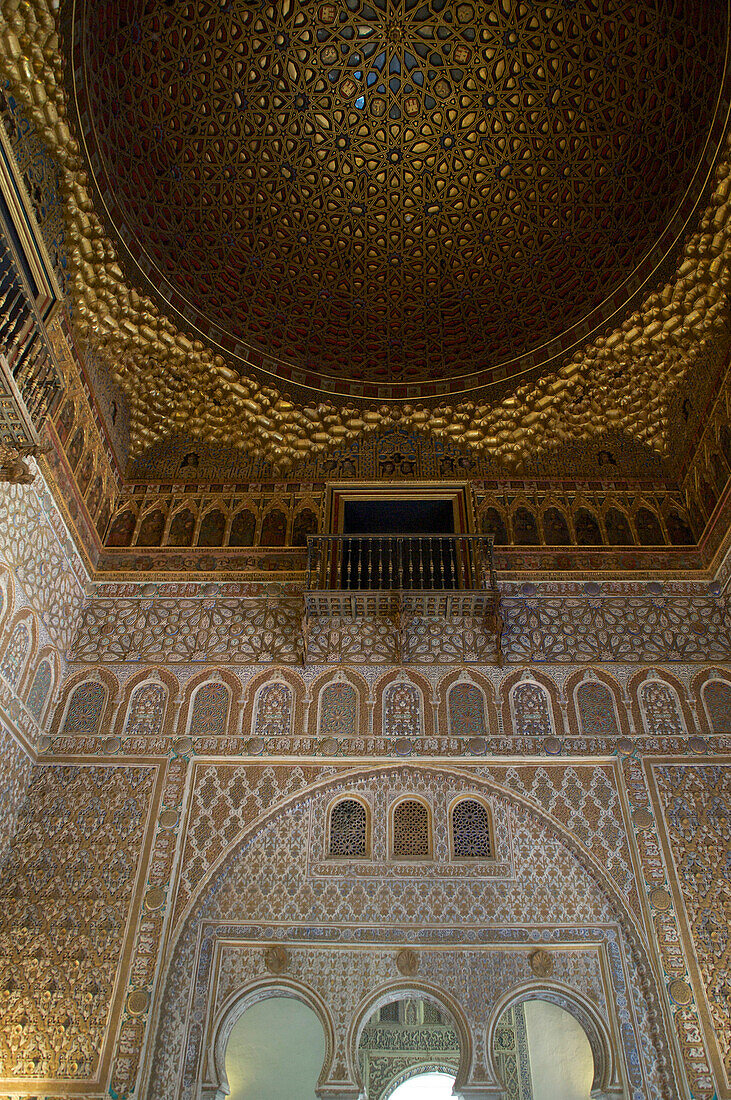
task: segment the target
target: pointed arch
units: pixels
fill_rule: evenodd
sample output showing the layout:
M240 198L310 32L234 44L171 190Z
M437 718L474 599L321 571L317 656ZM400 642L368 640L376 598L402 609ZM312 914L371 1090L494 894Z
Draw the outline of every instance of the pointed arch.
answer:
M731 734L731 677L727 672L712 667L697 675L692 682L692 692L696 700L698 716L703 732L708 735Z
M564 736L563 723L555 683L542 673L526 670L521 673L517 672L508 678L503 685L503 712L505 729L512 729L515 736L532 736L537 737Z
M431 702L432 690L430 684L420 675L410 668L408 672L403 669L394 670L379 681L374 687L375 702L374 711L374 733L379 736L402 738L407 737L433 736L433 719ZM402 690L396 690L396 685L403 685Z
M7 625L0 653L0 674L18 696L22 695L29 669L34 666L34 657L38 644L38 627L35 613L27 607L18 611Z
M41 649L37 657L33 672L28 678L29 686L26 699L26 706L39 726L43 726L48 716L59 680L59 660L57 652L47 645Z
M679 681L666 672L653 669L647 669L633 677L630 686L630 694L635 715L636 728L656 737L685 737L688 731L693 729L692 719L684 699L685 693Z

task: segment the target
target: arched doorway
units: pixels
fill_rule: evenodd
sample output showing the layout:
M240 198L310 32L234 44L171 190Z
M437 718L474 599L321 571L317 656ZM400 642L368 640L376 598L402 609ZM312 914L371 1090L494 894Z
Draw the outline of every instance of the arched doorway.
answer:
M452 1074L438 1072L420 1072L397 1085L385 1098L385 1100L452 1100L455 1078Z
M594 1057L589 1039L580 1021L564 1007L537 995L507 1007L500 1016L493 1034L493 1055L499 1078L503 1087L505 1100L589 1100L596 1077Z
M325 1056L326 1044L322 1024L314 1011L300 1000L286 995L273 995L252 1005L240 1016L231 1029L225 1052L225 1071L230 1091L228 1100L291 1100L295 1096L300 1100L317 1100L315 1091Z
M376 1008L368 1018L361 1032L358 1047L359 1070L367 1100L440 1100L451 1095L460 1060L460 1046L459 1033L451 1016L444 1006L416 993L401 995Z

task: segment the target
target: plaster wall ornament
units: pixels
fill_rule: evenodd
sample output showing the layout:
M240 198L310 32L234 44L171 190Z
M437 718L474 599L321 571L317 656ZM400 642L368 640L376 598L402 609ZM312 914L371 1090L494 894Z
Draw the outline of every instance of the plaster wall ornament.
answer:
M127 1009L131 1016L138 1016L143 1014L147 1009L149 1002L149 995L147 991L138 989L131 991L127 999Z
M552 956L548 951L543 948L538 948L530 954L530 963L531 969L536 976L542 978L549 977L553 971L554 967L554 961Z
M289 956L287 950L281 945L275 945L266 949L264 954L265 964L267 968L272 974L279 975L286 971L289 964Z
M397 968L402 975L409 977L415 976L419 968L419 961L417 953L412 949L406 948L399 951L396 957L396 962Z
M670 996L675 1003L681 1006L689 1005L692 1001L693 997L691 989L687 982L681 979L676 979L670 983L669 990Z

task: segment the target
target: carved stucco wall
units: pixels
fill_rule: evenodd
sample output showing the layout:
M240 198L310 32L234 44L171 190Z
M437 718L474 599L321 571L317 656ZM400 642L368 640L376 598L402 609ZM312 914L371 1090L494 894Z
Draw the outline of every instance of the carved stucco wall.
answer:
M69 650L79 627L88 575L61 515L41 475L37 473L33 485L3 485L0 494L0 530L3 534L0 549L0 560L7 565L16 580L19 605L28 605L36 612L41 624L41 633L63 656Z
M534 759L512 764L495 759L419 767L374 761L349 766L345 761L200 760L172 749L153 758L81 756L62 765L50 761L35 768L30 798L20 815L16 844L2 877L7 935L20 946L21 983L12 986L13 1014L3 1064L11 1063L10 1080L30 1083L28 1066L39 1056L28 1021L41 1019L48 1045L40 1064L60 1095L105 1095L106 1087L84 1060L70 1057L79 1044L69 1044L75 1004L68 981L81 965L104 977L94 994L96 1068L122 1096L138 1077L146 1034L149 1053L157 1020L166 1021L158 1039L168 1051L166 1064L175 1069L186 1026L184 1007L193 969L213 946L220 929L243 945L244 971L272 979L263 962L263 944L283 938L304 947L313 940L339 947L387 939L376 974L395 980L394 950L416 939L426 953L450 941L455 949L516 948L512 974L529 979L526 946L539 941L568 952L568 944L604 945L615 985L612 995L626 1017L622 1042L635 1035L629 1072L647 1077L632 1087L637 1097L659 1095L657 1037L666 1027L672 1051L659 1054L678 1096L712 1097L714 1085L701 1038L704 1032L722 1045L724 1020L697 1009L705 994L688 968L688 957L703 959L698 928L680 928L673 899L657 895L669 878L657 836L667 828L652 811L643 757L636 752L602 760ZM484 789L491 795L498 848L494 865L462 872L448 860L445 811L450 791ZM373 865L354 876L323 859L325 808L336 787L369 798L374 821ZM436 862L426 871L397 869L385 859L385 809L389 796L408 788L433 804ZM73 959L71 929L86 937L111 936L102 953ZM684 757L673 764L673 776L717 770L719 762ZM719 996L711 981L727 972L705 953L710 997ZM661 964L662 983L653 990L652 965L638 966L638 951ZM125 880L120 890L98 889L94 877L112 874ZM164 986L155 982L160 959L170 954L179 935ZM208 947L195 939L203 919L213 921ZM722 912L723 877L719 870L713 912ZM300 978L323 965L312 954ZM59 988L44 988L52 962ZM87 886L79 891L73 880L81 867ZM435 927L420 928L427 913L435 913ZM40 925L27 925L30 913L42 913ZM505 989L505 972L494 973L498 988ZM154 1089L138 1089L137 1095L154 1097ZM345 928L354 916L361 932Z
M65 668L65 654L77 629L84 596L85 571L66 528L40 473L32 485L1 485L0 490L0 663L5 673L0 675L0 851L4 851L13 835L31 774L33 748L52 711L51 706ZM19 626L26 634L28 645L13 653Z
M15 831L18 814L25 797L32 766L31 759L9 729L0 724L0 859L3 855Z
M403 944L418 939L464 944L530 942L536 937L565 944L563 924L571 926L570 942L587 938L617 952L613 974L623 985L624 1039L642 1034L650 1025L635 961L624 937L632 922L627 909L618 921L619 902L610 903L606 894L615 890L594 863L590 874L554 832L514 800L493 796L496 816L505 815L505 830L498 832L500 857L491 873L471 875L450 862L436 822L443 821L443 801L451 793L471 788L475 778L401 767L341 784L343 791L356 787L378 801L406 788L435 798L435 863L429 867L376 865L376 876L349 867L322 869L317 832L323 817L322 800L315 792L296 800L257 831L214 869L214 874L185 923L170 964L165 995L159 1007L160 1028L150 1097L178 1095L177 1073L183 1065L182 1096L191 1095L205 1016L208 969L215 936L289 939L308 938L316 927L318 939L337 943L394 941ZM234 839L244 823L237 808L263 786L270 798L292 780L291 768L248 769L243 764L213 777L211 766L202 766L191 806L177 912L181 914L187 867L198 884L210 874L190 852L191 845L212 837L211 820ZM631 1059L636 1096L660 1095L656 1056L651 1056L652 1041L646 1039ZM331 974L330 997L353 998L356 986L363 993L358 963L348 963L349 981L338 981L337 970L313 959L302 975ZM368 981L393 979L393 950L381 952ZM247 947L259 961L240 970L241 980L264 974L262 951ZM192 1018L186 1019L190 974L200 966ZM227 787L239 828L226 823L225 798L215 796ZM469 963L460 972L462 1004L470 1000ZM584 972L577 985L601 1002L601 993ZM636 991L634 1005L627 999L623 966L629 968ZM426 963L432 956L426 950L423 975L431 967L445 979L443 962ZM524 981L531 976L525 949L517 972ZM571 955L562 951L558 967L568 966L564 979L571 980ZM526 935L516 930L525 923L532 930ZM189 1027L189 1047L183 1050ZM351 921L362 930L353 933Z
M155 767L88 765L40 766L33 768L27 798L18 814L16 831L0 869L0 983L3 997L3 1027L0 1036L0 1090L36 1092L52 1081L61 1094L74 1095L81 1080L104 1093L113 1036L119 1019L123 989L118 986L139 906L138 877L145 866L145 838L150 810L155 803Z
M731 772L727 762L689 766L677 760L651 764L652 789L661 827L661 837L672 890L686 943L692 946L688 953L689 968L710 1041L710 1053L719 1083L719 1098L731 1095L731 890L729 860L731 856Z
M546 581L542 586L502 584L503 657L507 664L599 662L622 663L725 661L731 657L731 625L727 597L710 594L706 585L667 585L652 593L643 583L587 585ZM189 661L248 665L258 663L302 664L302 599L299 587L229 582L218 586L158 584L153 588L119 584L99 585L84 614L70 660L84 664L166 660L179 664ZM389 618L321 618L309 617L307 660L312 664L331 662L364 665L400 663L399 644L405 663L423 665L496 664L495 637L480 618L415 617L406 621L401 637Z

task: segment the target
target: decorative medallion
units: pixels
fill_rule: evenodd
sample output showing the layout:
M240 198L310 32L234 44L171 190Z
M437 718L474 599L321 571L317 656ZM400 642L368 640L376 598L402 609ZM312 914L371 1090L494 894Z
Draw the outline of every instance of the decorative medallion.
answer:
M698 736L693 736L689 738L688 746L690 751L697 754L703 754L707 752L708 748L707 741L702 737Z
M159 887L152 887L146 892L144 899L145 908L149 911L155 911L159 909L164 905L166 897L165 891Z
M552 956L545 948L539 948L530 953L529 958L531 969L536 976L542 978L546 978L550 976L554 968L554 961Z
M643 808L638 808L633 815L633 820L636 828L643 830L652 826L654 822L654 819L651 813L647 810Z
M415 976L419 968L419 962L417 953L412 948L404 948L397 953L396 960L396 965L399 972L404 976L411 977Z
M264 959L267 969L272 973L277 975L282 973L287 969L289 961L289 956L286 948L281 945L275 945L266 949L264 953Z
M688 983L680 979L678 979L671 982L669 988L669 993L672 1000L677 1004L683 1006L690 1004L692 1000L692 991Z
M37 745L38 753L45 753L51 750L52 746L52 741L47 735L42 735L38 738Z
M485 738L480 736L470 738L467 744L468 751L475 755L482 755L486 753L487 749L487 742Z
M173 743L174 750L179 755L183 756L192 752L193 748L193 741L191 737L187 736L183 736L176 739Z
M631 755L635 749L635 743L629 738L623 737L617 740L617 748L619 752L625 755Z
M561 742L556 736L549 736L544 741L544 748L547 754L552 755L558 755L561 751Z
M138 1016L143 1014L147 1009L149 1002L149 994L144 990L132 990L128 996L126 1004L127 1010L131 1016Z
M402 756L412 755L413 747L411 740L407 738L398 738L394 744L394 750L397 755Z
M320 744L320 751L326 755L332 755L338 751L339 744L336 738L332 737L325 737Z
M250 737L245 743L246 751L251 755L257 756L261 755L264 750L265 744L263 738L259 737Z
M179 818L179 812L173 809L166 809L161 812L159 819L159 822L162 828L169 829L173 828L178 824Z
M121 746L120 738L116 736L109 736L102 741L101 750L107 754L113 754L118 752Z
M724 71L726 9L697 0L666 0L661 9L633 1L607 9L599 0L523 4L469 0L278 0L266 5L259 0L142 0L134 6L75 0L72 91L99 204L135 281L234 360L311 390L363 394L363 386L386 386L391 397L458 391L522 373L568 351L632 301L679 237L703 187Z
M665 888L656 888L650 892L650 901L653 907L659 911L666 911L671 907L672 901L670 893Z

